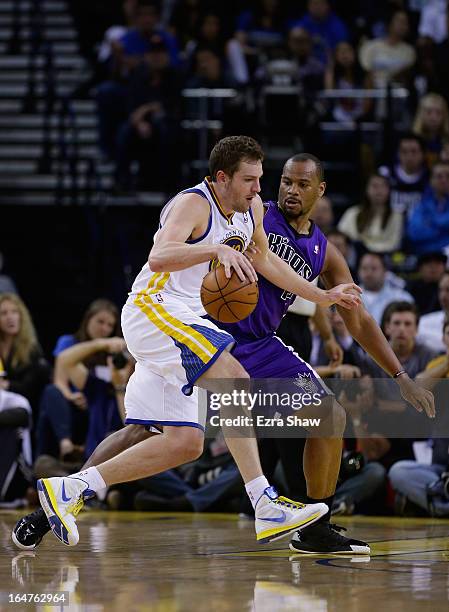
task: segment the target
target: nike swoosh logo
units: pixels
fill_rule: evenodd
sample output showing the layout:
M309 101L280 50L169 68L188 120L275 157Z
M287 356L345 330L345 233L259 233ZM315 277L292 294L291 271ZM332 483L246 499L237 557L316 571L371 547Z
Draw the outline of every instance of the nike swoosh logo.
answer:
M259 520L265 521L272 522L282 523L286 521L286 515L284 511L281 511L282 515L277 517L267 518L260 518Z
M61 495L63 502L67 502L70 501L71 497L67 497L65 493L65 483L63 480L62 491L62 495Z

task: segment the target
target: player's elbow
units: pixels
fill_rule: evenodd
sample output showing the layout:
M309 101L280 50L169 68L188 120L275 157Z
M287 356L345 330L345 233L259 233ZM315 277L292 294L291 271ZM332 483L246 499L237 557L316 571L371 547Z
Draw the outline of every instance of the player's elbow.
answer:
M154 272L163 272L164 270L164 263L165 265L164 259L159 252L152 250L149 255L148 260L148 261L150 269Z

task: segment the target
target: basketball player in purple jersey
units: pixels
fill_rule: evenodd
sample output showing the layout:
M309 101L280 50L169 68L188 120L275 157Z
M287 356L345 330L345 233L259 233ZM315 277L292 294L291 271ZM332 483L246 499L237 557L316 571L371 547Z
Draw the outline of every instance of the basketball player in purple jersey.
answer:
M270 249L290 265L298 274L311 281L320 275L326 287L351 282L352 278L346 262L335 246L328 242L321 231L309 218L317 201L324 193L326 187L321 162L311 154L300 154L289 159L284 166L279 188L278 201L265 203L264 229L268 237ZM259 282L259 300L256 308L249 317L238 323L225 326L237 341L233 354L253 379L290 378L306 384L311 381L321 395L330 393L315 371L275 334L295 296L277 287L261 276ZM429 417L434 416L433 399L408 377L377 324L362 305L350 311L337 307L351 335L397 383L405 400L413 404L418 411L425 410ZM342 443L341 437L308 437L304 451L303 468L307 483L308 503L324 502L331 508L340 466ZM366 543L342 536L330 523L330 511L319 521L293 536L290 547L293 551L311 553L350 553L369 554L370 548ZM333 399L334 434L344 431L345 410ZM307 415L314 414L312 406ZM298 414L304 415L304 407Z
M279 195L279 208L273 203L268 204L264 222L270 249L275 252L299 274L308 280L312 280L331 265L335 270L329 273L350 276L346 268L342 268L338 253L327 247L325 238L314 224L308 221L313 205L324 192L325 184L322 179L321 163L310 155L301 161L289 160L284 168ZM300 374L313 376L318 386L327 394L327 389L307 364L299 358L273 334L295 296L278 288L260 278L260 302L252 317L232 327L243 346L235 348L235 356L247 363L252 376L259 378L268 377L296 377ZM341 437L336 439L308 439L304 463L310 496L322 499L331 498L334 491L341 451ZM113 435L103 442L85 466L92 465L111 457L148 436L141 426L133 425ZM392 373L400 372L400 364L391 352L380 331L365 311L361 310L351 326L358 334L356 339L360 339L360 332L368 317L371 327L372 342L378 342L381 348L369 352ZM25 548L34 548L48 530L48 522L38 509L39 516L27 515L15 526L15 540ZM400 377L403 396L416 406L422 402L430 412L433 408L431 395L417 386L405 375ZM337 533L326 526L326 537L332 539L332 545L336 552L365 552L369 550L366 544L347 539L335 542ZM345 412L335 401L333 409L334 426L343 434L345 419ZM252 355L254 351L258 351L256 360ZM278 366L275 370L272 366L273 362ZM253 255L256 265L257 255ZM331 286L330 278L325 278ZM367 343L359 342L367 348Z

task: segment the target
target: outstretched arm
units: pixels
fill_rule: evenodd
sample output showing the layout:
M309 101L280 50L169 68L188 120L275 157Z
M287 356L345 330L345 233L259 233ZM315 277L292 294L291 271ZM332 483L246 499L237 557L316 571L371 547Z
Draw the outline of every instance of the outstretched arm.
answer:
M343 306L348 308L361 303L358 294L362 291L351 281L348 285L327 290L322 290L300 276L285 262L270 250L267 237L263 225L263 213L261 199L257 198L252 210L255 222L255 228L253 239L258 252L251 255L255 270L261 274L276 286L323 306L329 306L335 303L339 303Z
M353 337L378 364L385 372L392 376L403 369L401 364L394 353L377 323L366 310L362 304L349 311L339 307L339 311L350 333ZM432 393L420 387L405 373L395 379L400 388L402 397L413 405L420 412L424 409L430 418L435 415L434 399ZM348 283L352 281L352 277L346 262L334 245L328 242L325 262L321 276L326 286L330 287L338 283Z

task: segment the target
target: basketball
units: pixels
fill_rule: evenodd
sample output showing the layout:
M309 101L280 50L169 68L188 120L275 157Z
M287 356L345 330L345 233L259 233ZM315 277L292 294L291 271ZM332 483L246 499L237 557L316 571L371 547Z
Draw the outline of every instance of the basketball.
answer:
M223 323L235 323L248 317L257 305L259 293L257 282L252 282L248 279L242 282L234 270L233 270L230 278L226 278L224 266L220 265L205 275L202 283L200 295L202 303L207 313L214 319Z

